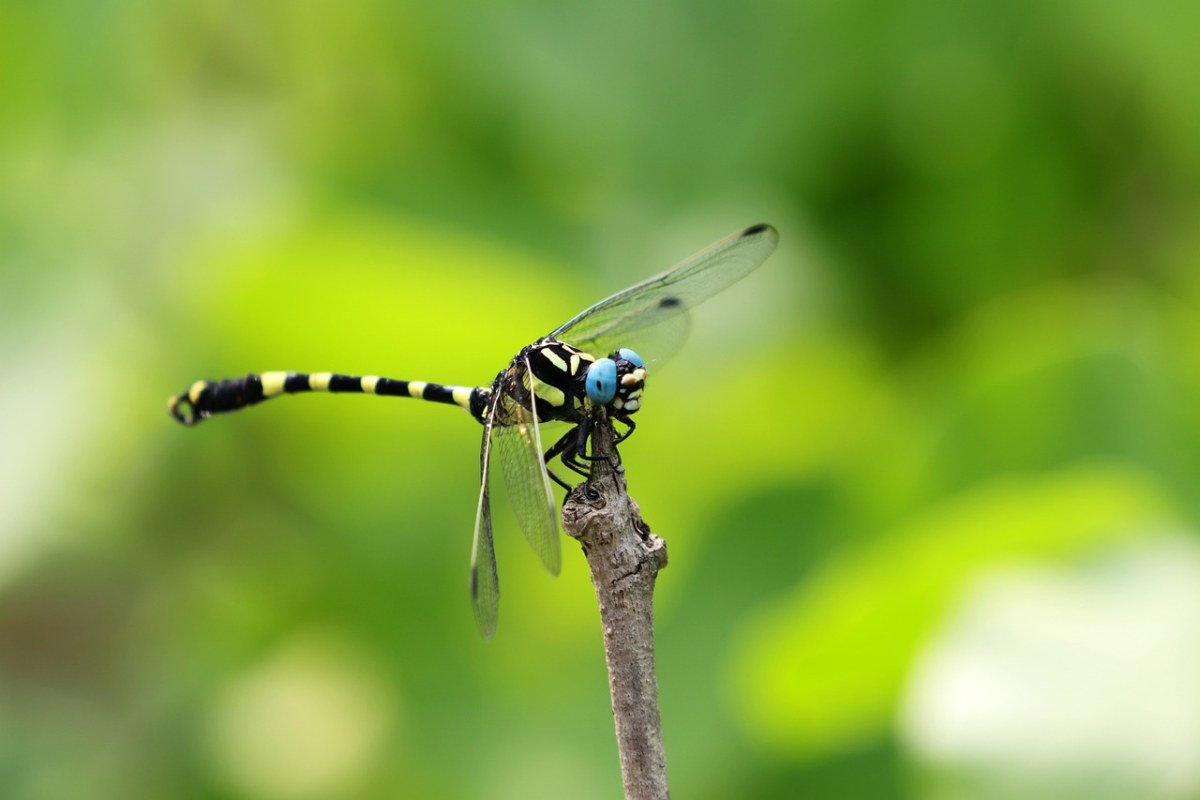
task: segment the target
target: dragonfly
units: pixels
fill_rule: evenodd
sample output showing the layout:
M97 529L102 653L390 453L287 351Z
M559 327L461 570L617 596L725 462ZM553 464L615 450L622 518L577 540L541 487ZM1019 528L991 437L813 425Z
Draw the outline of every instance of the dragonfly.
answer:
M613 441L621 444L636 428L632 417L641 407L647 374L678 351L688 332L690 310L758 268L777 246L778 233L771 225L758 224L734 233L662 273L627 288L587 308L546 335L520 350L488 386L471 387L335 373L265 372L216 381L198 381L168 400L168 414L187 427L214 415L239 410L282 395L311 392L358 393L417 399L460 406L483 426L480 460L480 485L475 516L470 567L470 594L476 621L483 638L491 638L496 629L500 596L489 491L492 462L498 461L520 530L547 570L556 576L562 566L552 481L569 490L572 486L546 466L557 457L564 467L584 477L590 476L588 442L593 428L603 420L622 424Z

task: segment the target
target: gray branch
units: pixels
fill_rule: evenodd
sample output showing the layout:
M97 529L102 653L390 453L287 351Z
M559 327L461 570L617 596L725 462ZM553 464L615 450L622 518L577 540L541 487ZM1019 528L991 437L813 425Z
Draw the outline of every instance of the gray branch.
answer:
M642 521L637 504L627 495L625 477L614 448L611 424L603 419L592 434L593 461L591 478L568 495L562 514L565 533L580 542L588 562L599 605L625 795L628 800L663 800L669 797L655 671L653 625L653 594L657 572L667 564L666 544Z

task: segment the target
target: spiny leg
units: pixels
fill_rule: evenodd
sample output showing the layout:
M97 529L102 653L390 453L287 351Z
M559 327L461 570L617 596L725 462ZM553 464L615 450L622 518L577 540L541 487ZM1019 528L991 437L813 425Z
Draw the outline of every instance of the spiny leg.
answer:
M586 478L591 476L590 468L585 464L580 463L580 459L587 461L595 460L586 450L593 424L589 417L566 433L547 450L542 459L547 466L547 473L551 479L569 491L573 488L549 469L548 465L553 458L561 456L561 462L569 469ZM614 444L621 442L628 438L636 426L631 420L619 419L628 426L627 430L614 438Z
M547 473L550 478L569 491L573 488L548 468L549 462L556 456L562 455L562 463L570 469L586 477L590 477L590 474L573 461L573 453L577 447L578 432L582 426L578 426L566 432L543 456L544 462L547 466Z
M575 435L572 441L568 442L568 446L562 456L563 463L573 470L582 475L590 478L591 474L590 465L580 464L577 459L582 458L585 462L594 460L586 454L587 444L595 422L589 416L572 431Z
M613 452L616 456L616 464L611 459L607 459L609 464L614 468L618 468L620 464L619 452L615 449L615 445L625 441L632 433L636 426L632 420L621 418L611 418L615 428L615 423L619 421L628 426L627 430L623 433L615 435L613 440L614 448ZM586 453L587 438L590 433L590 427L588 432L579 439L574 452L570 454L571 461L578 458L591 462L600 458ZM567 461L568 457L565 453L562 460Z
M633 432L637 425L630 419L624 418L613 418L614 423L620 421L629 427L624 433L616 435L613 440L614 445L619 444L627 439Z

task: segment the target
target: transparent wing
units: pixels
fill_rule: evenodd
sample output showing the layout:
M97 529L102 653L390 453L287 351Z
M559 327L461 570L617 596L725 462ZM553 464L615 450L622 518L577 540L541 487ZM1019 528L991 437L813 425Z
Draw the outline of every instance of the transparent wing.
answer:
M750 227L723 239L668 271L623 290L584 311L551 333L552 337L599 356L605 355L622 346L634 349L648 362L660 362L676 352L688 331L688 311L745 276L761 265L774 249L778 241L778 232L769 225L761 224Z
M512 507L525 537L548 571L555 576L559 573L561 561L555 503L550 482L542 456L544 451L539 420L534 412L514 402L511 412L506 411L495 429L494 437ZM535 394L535 379L526 358L523 366L530 382L529 393Z
M498 578L492 531L489 491L489 473L491 445L499 393L494 393L486 413L481 449L481 483L473 539L470 572L470 587L473 609L480 632L484 638L491 639L496 629L499 599Z

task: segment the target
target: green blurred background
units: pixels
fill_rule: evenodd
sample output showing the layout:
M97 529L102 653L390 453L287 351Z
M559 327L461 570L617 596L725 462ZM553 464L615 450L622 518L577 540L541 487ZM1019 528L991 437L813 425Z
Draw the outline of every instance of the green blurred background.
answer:
M165 416L165 398L196 380L268 369L331 370L468 384L488 382L516 350L598 299L745 225L766 220L781 230L781 247L762 269L698 311L688 348L652 379L637 434L623 449L632 492L671 552L657 595L658 663L669 770L678 798L1200 798L1200 280L1200 86L1195 2L898 2L298 4L63 2L0 4L0 797L9 798L610 798L621 792L597 616L582 557L567 541L563 576L547 578L497 498L502 613L495 641L477 638L466 589L480 427L456 409L372 398L295 397L185 431Z

